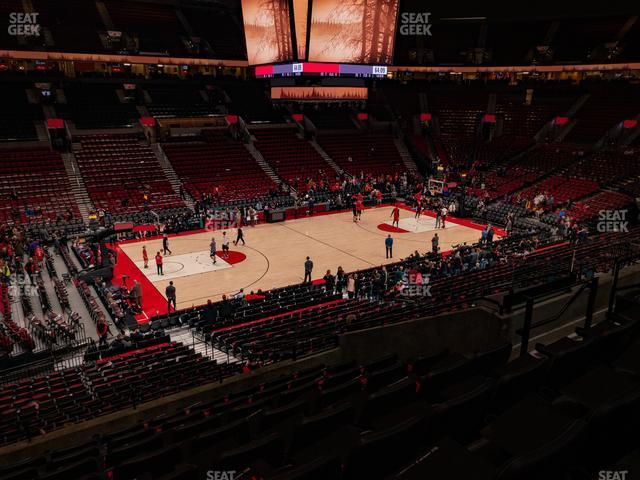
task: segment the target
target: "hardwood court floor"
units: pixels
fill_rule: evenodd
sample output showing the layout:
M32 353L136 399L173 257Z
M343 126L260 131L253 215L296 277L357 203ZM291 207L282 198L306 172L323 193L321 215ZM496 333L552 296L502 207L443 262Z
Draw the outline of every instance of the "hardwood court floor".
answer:
M231 250L243 253L247 258L228 267L214 270L209 259L209 245L212 237L216 238L218 251L222 248L222 231L214 231L175 236L169 239L169 247L172 253L164 258L165 277L157 276L153 257L162 245L161 238L120 244L121 251L134 263L141 265L142 245L146 245L150 258L149 269L141 269L146 279L163 295L169 280L173 280L177 293L178 309L206 303L208 299L218 300L225 294L233 294L244 288L245 294L259 289L266 290L301 282L304 275L303 265L307 255L314 261L313 279L320 279L329 268L334 274L339 266L349 272L398 261L416 251L423 253L431 249L431 239L435 231L433 218L424 215L417 224L413 219L415 213L402 209L400 226L408 233L390 233L394 239L393 259L386 259L384 241L388 234L377 226L390 221L392 207L386 206L365 210L360 223L354 223L350 212L323 215L243 228L247 246L230 244ZM446 251L463 242L471 243L479 240L481 227L465 222L458 224L448 221L446 229L438 229L441 250ZM226 232L233 241L236 235L235 228Z

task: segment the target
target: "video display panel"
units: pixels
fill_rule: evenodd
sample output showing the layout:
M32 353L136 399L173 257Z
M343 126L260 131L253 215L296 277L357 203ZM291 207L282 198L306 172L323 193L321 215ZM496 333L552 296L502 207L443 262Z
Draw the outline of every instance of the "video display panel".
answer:
M242 0L242 10L248 59L248 63L251 65L289 61L294 59L289 4L289 0Z
M294 86L290 87L271 87L271 100L313 101L362 101L368 99L368 89L365 87L341 87L305 86Z
M393 55L399 0L313 0L312 4L308 54L308 60L312 62L328 62L392 64Z
M301 61L306 59L307 41L307 30L309 7L309 0L293 0L294 25L295 29L295 34L297 46L297 59Z

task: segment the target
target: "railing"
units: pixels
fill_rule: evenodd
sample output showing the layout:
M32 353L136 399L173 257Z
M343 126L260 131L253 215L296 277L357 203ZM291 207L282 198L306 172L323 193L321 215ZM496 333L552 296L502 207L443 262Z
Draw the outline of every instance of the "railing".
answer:
M533 322L534 310L534 306L537 299L532 296L527 296L526 300L525 315L523 327L515 331L521 337L520 356L527 355L530 337L532 331L553 323L557 322L568 309L581 295L584 291L588 290L589 294L586 306L584 325L585 330L590 328L592 323L595 303L599 280L597 276L587 281L584 281L576 291L560 309L553 315L543 320ZM565 287L561 289L564 291Z

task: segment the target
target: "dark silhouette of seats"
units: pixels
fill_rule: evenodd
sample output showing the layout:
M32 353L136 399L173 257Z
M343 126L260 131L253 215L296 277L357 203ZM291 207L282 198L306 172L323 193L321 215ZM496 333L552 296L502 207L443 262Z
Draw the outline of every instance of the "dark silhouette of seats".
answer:
M304 417L299 425L295 428L291 445L291 450L299 450L326 436L330 433L345 425L349 424L353 419L354 415L354 407L348 402L330 407L312 416Z
M355 448L347 457L344 479L367 478L382 478L407 461L416 454L423 427L423 417L418 416L409 418L393 427L385 430L363 434Z
M147 450L141 455L136 456L122 463L115 468L113 472L113 480L132 480L138 478L143 474L149 474L153 478L158 475L168 472L181 460L181 453L178 446L175 445L163 448Z
M93 474L99 470L99 461L95 458L88 458L77 462L36 477L42 480L67 480L71 478L80 478L86 475Z
M275 474L271 480L337 480L341 478L341 463L338 457L322 456L312 461L286 470Z
M362 425L367 425L375 419L390 413L400 410L406 405L417 399L415 381L405 377L405 378L383 388L369 396L366 401L359 417L358 423Z
M503 480L536 480L542 478L553 478L559 472L563 472L565 467L572 463L577 449L585 434L587 424L581 420L576 420L558 436L549 440L546 444L533 451L517 456L505 463L497 474L496 479Z
M260 458L264 460L274 467L281 465L284 458L284 438L278 433L275 432L264 437L245 444L236 448L225 451L220 456L216 464L221 469L231 470L235 469L239 470L245 467L251 463L256 459Z
M549 383L555 387L566 383L580 374L588 367L596 352L597 342L595 338L587 338L582 341L577 341L564 336L563 338L548 345L536 344L536 350L545 355L551 358L551 364L549 372Z
M528 394L536 392L545 382L550 361L546 358L536 358L529 354L520 357L493 372L498 378L495 390L495 395L492 401L491 408L492 412L500 412L507 408Z
M133 441L129 443L119 445L115 448L109 451L107 455L107 465L116 465L142 451L150 451L159 449L163 447L163 439L158 435L155 435L141 440Z
M484 422L484 418L489 406L495 384L495 380L482 377L473 377L467 380L440 390L439 394L441 401L433 406L433 411L428 420L428 431L430 438L435 439L447 434L456 440L463 443L469 441L476 432L480 429Z

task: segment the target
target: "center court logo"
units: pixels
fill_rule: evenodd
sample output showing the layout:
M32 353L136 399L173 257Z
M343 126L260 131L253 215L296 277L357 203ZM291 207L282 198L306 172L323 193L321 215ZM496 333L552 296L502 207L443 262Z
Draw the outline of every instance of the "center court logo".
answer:
M431 28L432 24L430 22L431 16L431 12L403 12L400 16L400 26L399 30L401 35L406 36L432 36Z
M35 12L30 13L16 12L10 12L9 17L8 34L12 36L31 37L39 37L41 28L38 22L39 13Z

